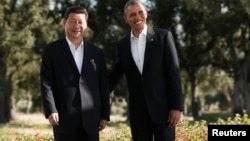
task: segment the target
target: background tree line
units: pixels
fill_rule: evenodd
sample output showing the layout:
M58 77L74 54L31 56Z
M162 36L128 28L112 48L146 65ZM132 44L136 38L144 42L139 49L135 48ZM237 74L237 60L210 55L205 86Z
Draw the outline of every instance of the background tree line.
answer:
M190 115L197 119L201 116L202 111L209 110L212 104L218 103L220 110L231 110L232 116L237 113L241 114L245 111L250 116L250 4L250 0L188 0L149 0L145 1L149 14L148 24L153 26L167 29L171 31L175 38L180 61L185 107L184 114ZM129 27L123 20L123 7L126 0L41 0L1 0L0 5L0 123L5 123L15 116L15 110L21 110L27 112L34 112L42 110L40 95L39 74L40 68L41 54L44 46L48 43L61 37L65 37L61 22L62 16L68 6L79 5L86 7L89 13L88 32L85 38L98 45L104 50L107 60L107 67L109 72L114 61L115 50L117 41L130 31ZM126 99L127 92L125 81L122 81L112 95L112 102L120 98Z

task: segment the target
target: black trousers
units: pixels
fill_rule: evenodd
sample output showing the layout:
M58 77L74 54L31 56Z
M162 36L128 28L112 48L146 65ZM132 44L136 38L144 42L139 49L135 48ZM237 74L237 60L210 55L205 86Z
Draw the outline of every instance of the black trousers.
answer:
M76 131L76 132L70 134L68 133L54 133L54 141L99 141L99 133L95 134L91 134L91 135L86 133L82 127L83 126L79 126L77 130ZM81 125L80 123L79 125Z
M133 141L175 141L175 127L173 128L168 127L167 123L163 124L157 124L152 121L146 108L146 105L145 107L140 109L142 110L137 112L140 112L139 117L141 118L138 118L138 114L136 118L134 118L130 113L130 124L132 137Z

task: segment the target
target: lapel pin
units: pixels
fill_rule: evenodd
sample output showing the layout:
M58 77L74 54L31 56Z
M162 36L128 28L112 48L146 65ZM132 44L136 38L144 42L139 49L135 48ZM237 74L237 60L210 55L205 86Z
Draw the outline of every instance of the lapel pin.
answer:
M96 60L92 59L90 61L96 71L96 66L95 61Z

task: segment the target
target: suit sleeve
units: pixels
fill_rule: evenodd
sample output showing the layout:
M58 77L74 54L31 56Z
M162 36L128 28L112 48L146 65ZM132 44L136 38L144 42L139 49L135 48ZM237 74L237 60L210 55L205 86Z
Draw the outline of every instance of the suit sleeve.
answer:
M164 48L168 51L165 51L165 60L168 74L167 75L170 92L170 109L173 109L183 111L183 99L181 83L180 69L179 65L178 56L176 48L174 39L171 32L167 31L167 35L165 39L164 40L166 47Z
M48 116L52 113L57 113L57 111L54 100L52 89L53 81L52 64L50 60L50 52L46 46L42 55L42 59L40 71L40 84L41 94L43 105L45 117L48 118Z
M103 52L101 52L100 62L101 67L100 76L100 84L102 105L101 109L102 107L101 118L104 119L105 119L109 121L110 119L110 100L109 102L110 98L108 88L108 80L106 64L105 58Z
M121 63L119 48L119 44L118 44L115 57L115 62L112 70L108 77L109 79L109 92L112 92L122 77L123 75L123 71Z

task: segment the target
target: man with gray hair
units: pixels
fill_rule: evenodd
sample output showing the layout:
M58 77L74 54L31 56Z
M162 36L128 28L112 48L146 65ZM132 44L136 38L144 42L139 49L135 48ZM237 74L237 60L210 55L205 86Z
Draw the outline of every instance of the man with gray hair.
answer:
M132 31L119 41L117 45L117 49L116 60L112 71L109 76L110 91L112 91L123 75L125 75L127 82L129 94L128 103L130 124L133 141L175 141L175 126L181 119L181 112L183 109L183 99L180 74L180 71L177 52L175 46L175 42L170 31L163 29L148 27L146 21L148 16L144 5L139 0L129 0L124 7L124 19L126 23L128 23Z

